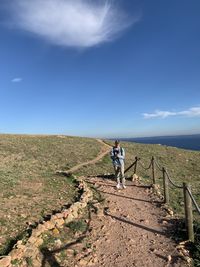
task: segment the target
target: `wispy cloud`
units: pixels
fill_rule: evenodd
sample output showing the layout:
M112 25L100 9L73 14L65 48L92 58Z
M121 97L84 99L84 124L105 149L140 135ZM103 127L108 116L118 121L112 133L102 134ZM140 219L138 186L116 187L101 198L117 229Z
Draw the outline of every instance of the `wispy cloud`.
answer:
M178 115L180 115L192 117L200 117L200 107L193 107L189 109L184 111L179 112Z
M193 107L186 110L181 111L177 112L165 111L156 110L155 112L151 113L143 113L143 117L146 119L159 118L164 118L162 119L172 116L177 116L194 117L200 117L200 107Z
M94 1L88 0L22 0L14 0L11 10L12 12L12 20L15 26L22 29L35 34L40 37L57 45L75 47L91 47L102 43L111 41L117 37L121 32L133 24L140 20L139 16L130 19L115 3L117 1L109 0L98 0Z
M16 83L18 83L22 81L22 78L18 77L14 78L11 80L11 82Z

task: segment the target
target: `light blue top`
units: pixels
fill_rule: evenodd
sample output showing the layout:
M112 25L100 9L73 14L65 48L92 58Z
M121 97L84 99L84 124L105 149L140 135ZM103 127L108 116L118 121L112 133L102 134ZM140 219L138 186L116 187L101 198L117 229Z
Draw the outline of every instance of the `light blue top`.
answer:
M111 150L110 155L111 158L114 166L122 166L124 163L125 156L125 152L124 148L119 147L115 148L117 147L113 147Z

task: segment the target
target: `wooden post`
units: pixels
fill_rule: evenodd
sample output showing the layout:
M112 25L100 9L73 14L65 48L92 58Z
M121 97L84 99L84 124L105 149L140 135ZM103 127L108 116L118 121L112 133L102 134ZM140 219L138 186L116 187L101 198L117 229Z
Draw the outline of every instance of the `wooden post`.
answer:
M154 161L154 157L152 157L152 176L153 184L156 184L155 177L155 170Z
M166 175L166 171L164 167L162 168L163 176L163 181L164 195L164 203L169 204L169 184L168 177Z
M183 183L184 200L185 209L186 225L188 235L188 239L192 242L194 242L194 238L193 221L192 204L192 202L189 194L187 190L188 189L190 189L190 185L187 183Z
M135 163L134 170L134 174L136 174L137 168L137 163L138 159L139 158L135 157Z

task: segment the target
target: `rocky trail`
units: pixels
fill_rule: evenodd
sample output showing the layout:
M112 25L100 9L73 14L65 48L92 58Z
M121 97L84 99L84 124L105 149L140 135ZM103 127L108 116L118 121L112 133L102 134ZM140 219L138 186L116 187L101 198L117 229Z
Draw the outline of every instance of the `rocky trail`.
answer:
M186 266L186 262L180 258L180 253L175 242L170 236L170 232L173 231L170 217L161 208L161 201L151 196L149 187L137 182L127 181L127 188L123 190L116 190L116 180L100 177L88 177L84 179L89 183L93 184L105 199L104 209L98 205L101 211L94 215L91 224L91 231L89 235L93 250L95 253L77 263L77 266L114 267L178 267ZM104 143L102 140L98 139L99 142L103 144L101 153L94 159L88 162L83 163L72 168L67 172L73 172L85 165L93 164L105 156L110 150L110 146Z
M179 251L176 247L177 245L170 237L170 230L172 226L170 223L170 218L166 216L160 207L160 203L151 197L149 191L151 190L146 186L139 184L135 184L131 181L127 181L127 188L122 190L116 190L116 182L110 179L98 178L93 177L86 180L91 183L104 195L106 204L105 203L104 212L100 212L91 222L92 231L90 237L95 251L95 264L87 266L104 267L158 267L187 266L180 257Z

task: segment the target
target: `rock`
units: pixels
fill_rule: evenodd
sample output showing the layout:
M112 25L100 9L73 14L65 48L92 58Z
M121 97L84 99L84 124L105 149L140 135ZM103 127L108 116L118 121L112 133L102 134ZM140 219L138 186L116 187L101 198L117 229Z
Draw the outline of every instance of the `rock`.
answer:
M32 266L39 266L37 267L42 266L42 262L36 258L32 258Z
M61 240L59 239L55 240L55 243L54 243L56 247L56 248L60 248L62 244Z
M52 221L56 221L58 219L56 215L52 215L51 218Z
M73 257L74 255L74 250L72 249L67 249L66 253L68 257Z
M44 224L38 224L37 228L36 229L40 232L42 233L46 230Z
M38 248L32 245L28 246L27 246L24 254L25 254L26 257L31 257L36 258L38 253L39 253L39 252Z
M59 219L56 220L56 225L58 228L62 227L65 222L63 218Z
M22 258L23 254L24 254L25 248L23 249L18 249L20 248L16 249L13 249L10 253L10 255L12 259L13 260Z
M63 213L63 218L67 218L69 214L69 211L68 210L64 210Z
M72 214L70 213L66 219L65 218L65 223L68 223L72 221L73 219L74 221L74 218Z
M46 221L44 224L44 226L46 230L50 230L54 228L55 227L55 223L54 223L51 221Z
M71 213L74 218L77 218L78 217L78 213L77 210L73 210Z
M169 255L167 256L168 262L171 262L172 258L171 255Z
M63 218L63 213L58 213L55 215L57 219L59 219Z
M174 214L175 213L171 210L169 210L169 213L172 217Z
M31 237L39 237L37 236L41 235L42 231L41 231L37 229L33 229L32 232Z
M85 266L88 264L88 261L84 259L81 259L79 262L80 265Z
M139 180L139 176L135 174L133 174L132 179L132 181L138 181Z
M37 238L33 236L31 236L28 241L28 243L34 244L37 240Z
M0 260L0 267L8 267L11 263L11 256L7 256L1 259Z
M41 246L43 243L43 239L42 238L38 238L35 243L34 245L37 247Z

